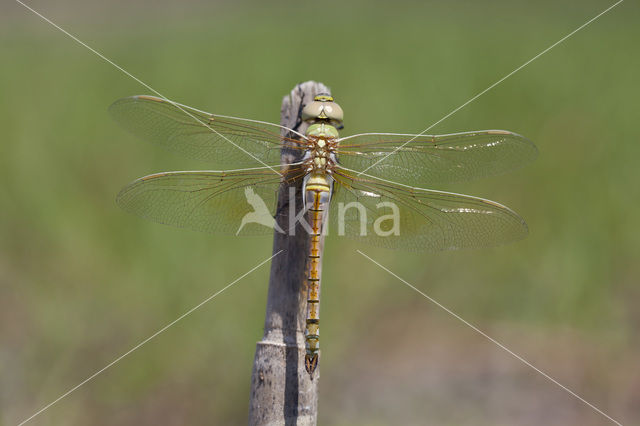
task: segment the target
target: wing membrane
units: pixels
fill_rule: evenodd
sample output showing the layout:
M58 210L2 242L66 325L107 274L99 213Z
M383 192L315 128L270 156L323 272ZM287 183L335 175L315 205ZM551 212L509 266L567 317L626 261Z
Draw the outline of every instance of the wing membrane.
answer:
M523 238L527 233L526 224L518 215L506 207L491 201L469 196L409 187L363 175L357 177L354 172L340 169L333 175L336 181L335 190L330 206L330 235L346 235L367 244L391 248L406 249L416 251L431 251L492 246ZM125 210L155 222L216 234L255 235L273 234L277 192L282 182L289 183L305 174L303 167L295 167L283 179L269 170L252 170L229 172L197 171L189 172L164 172L143 177L126 186L117 197L118 204ZM397 206L398 235L382 235L379 231L390 233L390 219L380 221L383 216L394 212L388 203ZM357 207L348 207L354 200L364 211L363 218Z
M529 140L517 134L501 130L487 130L435 136L421 135L372 133L362 134L341 138L337 153L339 162L350 170L365 171L367 174L413 186L464 181L501 174L520 167L537 157L537 148Z
M117 197L117 203L125 210L152 221L199 231L218 234L253 235L274 234L273 217L275 212L277 192L282 178L268 169L230 172L194 171L157 173L136 180L123 188Z
M304 139L304 136L292 130L275 124L233 117L211 114L180 104L175 105L165 99L149 96L135 96L117 100L109 109L113 117L127 130L139 137L194 159L205 160L220 169L231 169L280 163L280 149L284 140L298 146L299 141L281 136L281 133Z
M345 235L365 243L388 248L397 248L418 251L434 251L494 246L523 238L529 232L525 223L515 212L504 206L489 200L463 195L410 187L380 180L363 174L359 177L352 171L338 170L334 176L337 183L335 192L331 202L329 235ZM390 215L393 210L389 206L381 207L379 203L392 203L397 206L399 219L399 235L382 235L374 229L374 225L381 215ZM340 212L340 203L344 206L354 201L362 205L366 213L366 232L363 236L360 219L361 214L355 206ZM379 229L385 232L391 231L392 222L387 220L379 223Z

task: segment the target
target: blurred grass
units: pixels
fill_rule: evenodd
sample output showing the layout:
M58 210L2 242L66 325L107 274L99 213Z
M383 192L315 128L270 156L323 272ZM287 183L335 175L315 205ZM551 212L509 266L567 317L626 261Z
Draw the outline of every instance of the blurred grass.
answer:
M323 379L320 412L326 423L341 424L341 414L323 403L339 390L340 379L331 371L343 371L366 334L382 328L399 312L422 319L425 309L443 326L416 338L415 351L393 358L398 365L419 361L421 352L463 334L472 348L485 346L417 295L353 251L359 248L484 330L527 330L548 337L539 342L553 354L554 337L567 331L578 336L583 348L608 348L592 361L578 361L582 352L570 353L584 370L555 372L570 385L585 370L594 376L578 393L599 398L596 404L624 422L640 419L637 406L640 372L629 362L602 363L602 358L631 359L638 354L640 250L637 104L639 98L638 5L626 2L432 130L437 133L501 127L527 136L540 147L540 159L526 168L507 176L443 188L495 199L513 208L526 218L532 234L514 245L479 251L426 254L390 252L332 238L327 243L323 275ZM0 88L0 368L0 424L15 424L271 254L271 240L208 236L149 223L117 210L113 197L126 182L150 172L204 167L132 138L111 121L105 109L114 99L148 91L19 6L2 4ZM300 81L314 79L328 84L345 111L347 135L364 131L419 132L608 6L599 0L568 4L522 2L368 2L308 4L270 3L159 3L99 5L66 1L53 5L34 1L34 7L167 96L180 102L212 112L278 122L281 97ZM40 416L33 424L244 424L253 351L261 336L268 272L264 267ZM389 406L358 418L364 424L397 424L399 414ZM469 415L483 417L473 424L500 424L501 413L471 411ZM442 409L438 424L462 424L456 416L446 416L463 398ZM594 424L603 420L583 405L570 407ZM396 354L383 333L374 346L382 353ZM422 424L420 411L404 413L403 424ZM554 359L539 355L538 366L553 368ZM622 388L617 400L602 400L611 390ZM368 406L356 395L351 395L355 408ZM364 364L378 355L357 354Z

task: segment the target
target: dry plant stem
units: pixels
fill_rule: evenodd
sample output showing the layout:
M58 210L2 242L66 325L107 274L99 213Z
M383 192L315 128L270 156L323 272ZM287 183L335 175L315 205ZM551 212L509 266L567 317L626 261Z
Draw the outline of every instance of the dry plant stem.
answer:
M249 425L315 425L317 421L318 383L320 374L319 367L311 378L304 368L305 350L304 344L307 292L308 252L310 248L310 235L297 223L294 236L274 232L273 253L284 251L273 259L271 268L263 339L257 343L252 375L249 417ZM308 126L300 120L300 111L319 93L330 93L329 89L321 83L309 81L298 85L283 99L281 111L281 124L303 134ZM289 223L289 189L281 186L278 198L276 220L280 228L286 230L290 228ZM286 165L300 160L302 152L285 146L282 150L281 163ZM302 207L302 181L296 182L295 201L296 211ZM325 242L323 237L320 244L321 250Z

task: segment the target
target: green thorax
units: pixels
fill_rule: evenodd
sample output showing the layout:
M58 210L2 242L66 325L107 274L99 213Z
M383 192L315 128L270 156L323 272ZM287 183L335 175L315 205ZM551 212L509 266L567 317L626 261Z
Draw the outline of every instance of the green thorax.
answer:
M339 137L338 131L334 125L324 122L317 122L309 126L306 132L306 136L312 136L324 139L333 139Z

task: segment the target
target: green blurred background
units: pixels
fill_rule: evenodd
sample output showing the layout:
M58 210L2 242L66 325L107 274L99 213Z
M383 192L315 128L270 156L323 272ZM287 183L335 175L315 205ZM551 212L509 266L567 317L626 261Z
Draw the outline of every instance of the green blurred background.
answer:
M421 254L362 247L338 237L327 240L323 272L323 343L319 422L328 425L591 425L610 424L606 419L357 254L359 248L625 425L640 423L640 227L640 132L638 128L640 7L628 0L432 130L435 134L500 127L523 134L535 142L541 154L534 164L506 176L442 188L494 199L516 209L529 223L530 237L518 243L488 250ZM270 255L272 240L210 236L150 223L120 211L113 200L120 188L134 178L156 171L206 168L206 164L183 159L128 135L111 120L106 109L116 98L150 92L13 1L0 6L0 425L15 425ZM208 2L38 1L28 3L169 98L211 112L278 122L281 98L298 82L313 79L329 85L345 112L346 135L364 131L419 132L613 3L605 1L385 2ZM34 419L33 425L246 424L253 352L262 333L269 269L266 265Z

